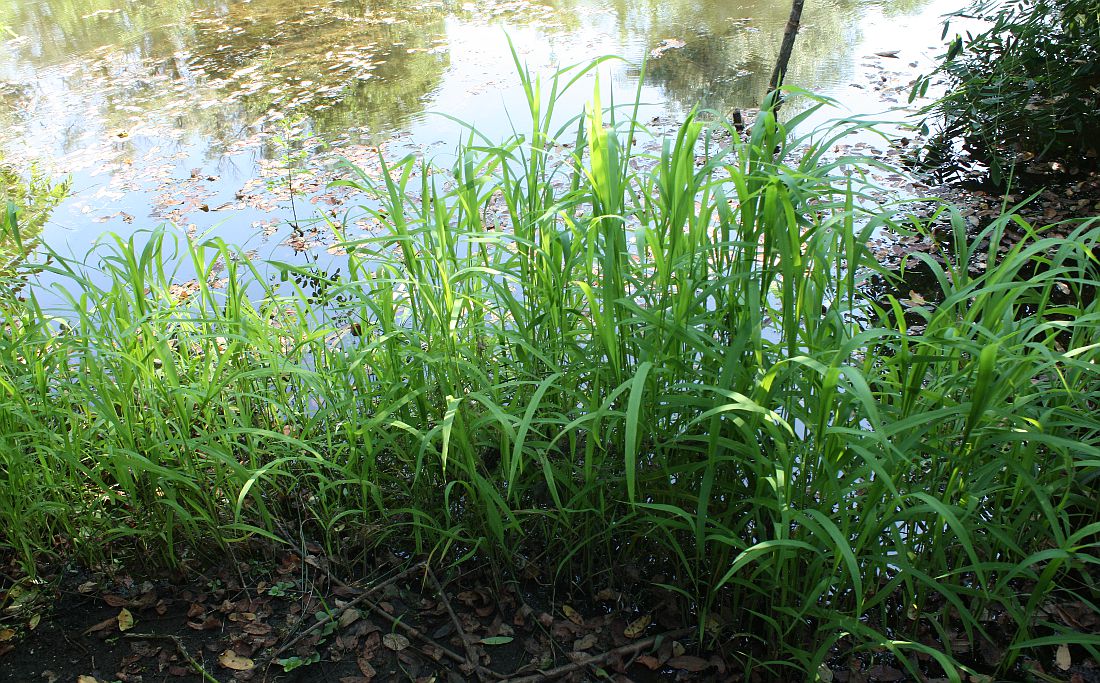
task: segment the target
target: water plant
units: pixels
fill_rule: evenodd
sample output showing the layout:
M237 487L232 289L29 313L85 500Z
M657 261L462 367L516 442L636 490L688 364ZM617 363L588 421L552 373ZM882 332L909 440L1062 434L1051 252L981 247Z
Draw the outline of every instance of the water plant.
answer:
M784 679L819 673L830 658L890 651L911 670L932 667L954 681L977 666L951 644L993 639L1008 643L1001 671L1034 648L1069 642L1096 654L1098 641L1045 620L1042 605L1067 600L1090 602L1097 540L1098 398L1097 224L1086 222L1059 238L1008 214L987 228L988 269L971 270L975 249L959 216L942 209L955 231L937 258L928 257L943 303L906 310L895 297L874 298L864 285L872 275L887 276L866 244L873 230L904 228L898 207L876 204L860 177L870 160L828 155L838 138L866 126L853 120L805 133L796 132L824 101L782 123L766 105L747 136L690 114L676 134L646 153L638 118L599 101L563 123L553 103L594 68L588 64L543 79L521 71L531 127L498 144L473 130L447 168L411 157L383 163L383 174L349 179L379 230L356 238L340 224L347 265L320 300L296 284L297 265L254 262L218 239L181 243L167 227L125 239L108 235L81 263L54 255L49 292L63 303L46 306L42 289L3 313L0 347L0 544L32 563L46 553L74 553L89 560L140 549L144 562L179 564L294 527L318 541L332 557L350 558L383 544L427 556L437 563L490 562L500 577L535 571L550 584L628 582L663 585L688 621L748 667ZM1009 223L1027 232L1025 241L1002 244ZM909 217L906 229L927 230L931 222ZM224 289L209 275L224 263Z

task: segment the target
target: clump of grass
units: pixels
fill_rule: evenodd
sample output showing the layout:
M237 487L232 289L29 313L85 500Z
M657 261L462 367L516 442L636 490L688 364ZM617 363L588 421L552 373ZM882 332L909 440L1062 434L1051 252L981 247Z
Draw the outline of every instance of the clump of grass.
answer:
M952 638L1009 640L1004 669L1030 648L1071 641L1095 653L1097 640L1044 621L1040 607L1049 600L1088 600L1088 565L1095 562L1100 425L1096 418L1100 314L1095 304L1097 226L1087 223L1058 239L1007 215L988 229L991 268L974 276L963 223L933 268L944 298L915 333L897 300L871 300L861 284L880 268L865 243L873 229L894 225L894 210L872 203L856 173L866 161L825 154L856 122L798 137L794 132L812 110L782 124L766 106L745 141L730 129L704 127L693 114L654 154L638 152L639 123L594 101L588 110L554 131L553 101L586 71L582 67L541 80L522 72L532 128L496 145L474 131L449 170L407 158L383 165L383 177L347 181L372 196L366 209L384 228L377 236L343 240L347 268L319 298L295 283L317 275L283 263L254 264L220 240L180 245L165 228L128 239L109 237L81 264L59 257L49 268L66 312L46 314L33 290L25 306L2 308L8 333L0 344L0 517L7 545L31 563L42 553L71 550L86 558L137 547L151 563L173 563L301 523L336 556L387 543L446 562L487 559L504 575L529 565L558 580L613 581L616 567L669 587L700 626L719 623L722 647L778 678L814 673L833 655L887 648L909 667L931 658L955 681L966 668ZM998 257L1001 231L1013 221L1030 236ZM175 286L181 262L196 278L186 298ZM1003 611L1010 626L990 634L986 610ZM218 263L226 264L224 290L209 285ZM1052 304L1055 287L1073 292L1068 303ZM283 271L283 283L266 280L264 268Z

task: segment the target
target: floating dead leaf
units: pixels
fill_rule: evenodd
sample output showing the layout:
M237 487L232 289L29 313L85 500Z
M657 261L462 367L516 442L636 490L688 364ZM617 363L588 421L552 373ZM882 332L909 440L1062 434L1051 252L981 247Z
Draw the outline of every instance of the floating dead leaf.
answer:
M647 614L631 622L624 630L624 636L632 639L637 638L642 634L652 621L652 616Z
M15 635L15 631L10 628L5 628L0 631L0 642L5 642L11 640Z
M119 630L124 632L133 628L135 621L131 612L127 608L122 608L117 617Z
M252 659L239 656L233 649L227 649L221 653L218 658L219 664L225 668L237 671L247 671L253 669L255 665Z
M711 666L708 661L695 656L685 655L674 657L665 662L667 666L677 669L681 669L690 672L697 672L705 670Z
M569 605L565 604L562 608L563 614L572 622L577 625L584 625L584 619L582 615Z
M180 284L171 284L169 287L169 296L174 300L178 302L184 302L201 289L201 287L197 281L193 280Z
M382 644L389 649L396 651L400 651L405 649L410 645L410 641L404 635L393 633L389 633L382 637Z
M100 683L95 677L86 675L79 675L76 680L76 683Z
M653 58L658 58L662 56L664 52L673 49L679 49L686 46L686 42L679 39L670 38L664 39L654 49L650 51L650 56Z
M1058 647L1056 652L1055 663L1058 668L1064 671L1068 670L1072 664L1072 660L1068 645L1063 644Z
M919 293L911 289L908 299L903 300L903 303L910 306L921 306L927 303L926 299Z

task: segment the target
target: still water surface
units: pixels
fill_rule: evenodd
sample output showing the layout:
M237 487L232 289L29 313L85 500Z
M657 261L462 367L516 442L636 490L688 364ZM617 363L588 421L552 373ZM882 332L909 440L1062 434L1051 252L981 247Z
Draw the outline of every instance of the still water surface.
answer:
M214 233L236 243L252 239L270 247L265 253L304 245L288 241L285 220L291 216L284 158L288 146L307 149L308 159L296 163L315 172L294 178L299 213L336 212L343 200L324 188L339 157L371 164L377 147L445 155L453 150L462 130L439 111L473 122L491 138L503 138L523 103L507 38L532 70L544 70L613 53L627 58L605 68L603 87L621 101L632 97L640 74L636 64L649 57L641 94L649 116L677 117L696 104L722 111L758 105L775 59L790 5L772 0L510 0L404 2L399 0L0 0L0 155L19 165L36 158L51 171L73 175L75 194L56 211L43 236L47 243L81 253L104 229L124 233L170 221L193 234ZM928 59L943 2L920 0L814 0L807 5L787 82L850 99L861 94L848 88L868 50L901 49L901 61ZM592 84L582 84L560 106L575 114L592 94Z

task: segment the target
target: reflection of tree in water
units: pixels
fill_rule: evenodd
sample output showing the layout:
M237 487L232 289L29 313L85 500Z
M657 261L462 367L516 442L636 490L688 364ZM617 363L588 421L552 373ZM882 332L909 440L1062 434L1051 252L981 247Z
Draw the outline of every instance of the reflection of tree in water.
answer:
M388 132L403 126L422 109L425 96L438 86L449 62L446 50L434 50L444 33L445 6L417 5L414 13L389 10L384 2L355 0L303 8L295 0L267 0L249 5L233 5L205 16L216 20L197 34L194 44L189 46L209 80L233 82L224 89L231 97L233 85L243 94L239 99L245 122L251 123L267 115L294 112L310 117L314 132L330 138L355 127ZM254 72L234 81L233 75L255 68Z
M781 30L750 32L741 27L720 35L702 35L683 38L687 44L679 50L670 50L648 63L648 82L660 85L668 97L688 107L698 103L704 107L724 112L736 107L757 107L767 89L778 52ZM824 82L836 82L849 62L850 41L841 37L823 36L810 30L800 34L784 83L812 88Z
M437 48L446 31L445 18L455 13L487 21L541 25L550 37L588 22L618 38L630 59L639 59L665 39L684 40L684 48L669 50L649 63L649 81L662 87L671 101L720 109L757 104L775 59L789 4L765 0L542 0L555 8L547 13L522 0L436 0L421 4L406 0L199 0L0 0L0 21L27 39L4 48L14 59L0 59L0 77L26 82L52 102L54 136L66 141L63 152L78 151L92 138L110 139L120 158L137 157L142 139L182 149L192 137L211 143L213 156L257 128L291 112L309 117L311 131L331 140L354 128L382 135L405 126L440 83L449 64L449 51ZM787 82L810 87L842 78L856 34L854 18L861 8L860 0L825 0L809 4ZM909 10L926 0L902 0L883 9L890 13ZM46 64L60 67L37 81Z
M56 64L78 55L83 55L106 45L113 45L139 54L143 57L169 55L180 46L190 30L187 20L190 13L203 2L196 0L158 0L154 2L129 2L125 0L0 0L0 24L10 27L16 34L30 38L21 48L21 56L39 66Z
M647 63L647 81L662 87L668 98L689 107L697 104L722 111L737 107L757 106L767 87L790 8L789 2L766 0L698 2L694 0L616 0L612 3L622 41L633 48L631 58L638 59L668 38L685 41L683 48L667 50ZM862 7L858 0L834 0L807 4L786 83L810 87L843 79L858 33L855 20ZM583 5L587 0L560 0L561 4ZM905 0L910 8L919 6L925 0Z
M25 84L0 81L0 126L7 127L13 125L19 118L21 112L29 98L28 88Z
M5 304L4 299L21 290L21 281L12 279L17 275L19 267L38 246L40 234L54 208L67 196L71 188L70 180L55 182L34 165L25 173L8 164L0 156L0 307ZM11 222L9 208L15 211L15 223Z
M80 145L80 136L87 132L135 129L174 128L226 145L239 138L251 124L293 111L313 119L313 129L327 137L357 126L386 132L405 125L422 107L423 98L439 84L449 56L434 41L444 35L445 4L410 5L398 10L379 0L303 3L299 0L173 0L150 3L105 0L0 0L0 20L29 38L14 49L17 60L34 68L8 74L25 76L47 64L66 62L70 65L59 82L74 119L67 131L70 145Z

